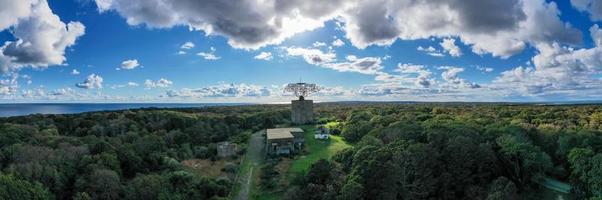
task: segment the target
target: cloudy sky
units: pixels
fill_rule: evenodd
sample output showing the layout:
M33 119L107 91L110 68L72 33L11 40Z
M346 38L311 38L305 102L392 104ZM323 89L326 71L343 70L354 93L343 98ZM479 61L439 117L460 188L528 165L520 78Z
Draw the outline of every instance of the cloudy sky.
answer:
M602 99L602 29L598 25L602 20L602 1L592 0L271 0L0 0L0 102L284 102L293 98L282 90L287 83L302 81L319 84L321 91L310 98L319 101L360 100L399 101L563 101Z

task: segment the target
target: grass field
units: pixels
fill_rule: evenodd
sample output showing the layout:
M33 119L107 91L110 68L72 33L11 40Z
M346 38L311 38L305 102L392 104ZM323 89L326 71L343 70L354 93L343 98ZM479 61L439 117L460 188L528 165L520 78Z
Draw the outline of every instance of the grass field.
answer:
M302 127L305 131L305 149L308 153L306 155L302 155L293 162L289 170L289 173L296 174L305 172L312 164L321 159L330 159L335 153L351 146L344 141L340 136L331 135L329 140L318 140L314 139L315 126L304 126Z
M305 151L308 152L296 157L290 162L290 166L288 166L288 172L281 175L285 182L289 182L294 176L304 174L311 166L311 165L321 159L329 159L339 151L352 146L348 144L339 136L331 136L329 140L318 140L314 139L314 133L317 128L318 127L311 125L301 127L305 132ZM264 200L275 200L279 199L284 194L281 192L266 192L262 191L253 199Z

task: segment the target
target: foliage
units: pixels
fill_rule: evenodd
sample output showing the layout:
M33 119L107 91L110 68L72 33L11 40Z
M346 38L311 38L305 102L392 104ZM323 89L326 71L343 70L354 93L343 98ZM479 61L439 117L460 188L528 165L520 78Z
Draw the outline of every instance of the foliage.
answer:
M184 168L180 163L184 160L195 158L218 160L216 143L226 141L244 144L252 131L262 129L275 124L287 123L288 115L285 108L267 108L263 106L242 106L240 107L218 107L195 109L145 109L60 115L34 115L18 117L0 118L0 172L10 175L1 175L2 186L0 199L179 199L217 199L229 196L231 180L208 178L184 172ZM225 171L235 172L238 165L230 165Z

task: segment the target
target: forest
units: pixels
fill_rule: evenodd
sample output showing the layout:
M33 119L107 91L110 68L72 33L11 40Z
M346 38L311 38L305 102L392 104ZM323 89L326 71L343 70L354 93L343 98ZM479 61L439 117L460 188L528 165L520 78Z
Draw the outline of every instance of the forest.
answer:
M303 173L295 177L285 189L283 199L330 199L334 200L375 199L541 199L542 183L551 179L571 185L570 196L574 199L602 200L602 107L597 105L474 104L470 103L319 103L315 108L317 123L338 122L333 133L339 134L351 147L338 152L330 159L319 160ZM183 109L143 109L62 115L34 115L18 117L0 118L0 199L230 199L234 181L230 178L215 178L192 172L181 163L192 158L214 160L224 159L216 156L216 142L229 141L244 146L250 134L262 129L289 124L290 112L288 105L250 105Z
M232 180L225 178L210 178L186 169L180 162L193 158L216 160L216 143L222 141L245 143L245 133L270 127L277 123L283 123L289 114L282 109L272 109L261 106L247 107L166 110L156 109L147 109L88 113L65 115L33 115L21 117L0 118L0 199L72 199L76 200L93 199L145 199L227 199L232 187Z

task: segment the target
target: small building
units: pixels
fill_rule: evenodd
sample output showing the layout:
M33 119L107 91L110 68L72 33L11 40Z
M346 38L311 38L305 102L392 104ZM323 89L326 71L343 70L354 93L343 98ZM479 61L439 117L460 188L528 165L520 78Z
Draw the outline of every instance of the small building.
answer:
M236 154L237 146L236 144L233 144L227 141L225 141L217 144L217 152L218 156L224 158L224 157L228 157Z
M270 155L288 155L296 152L302 149L305 141L304 140L303 130L299 128L277 128L273 129L266 129L266 153Z
M327 140L329 139L329 132L328 128L324 127L325 126L320 126L316 131L314 135L315 140L316 139Z

